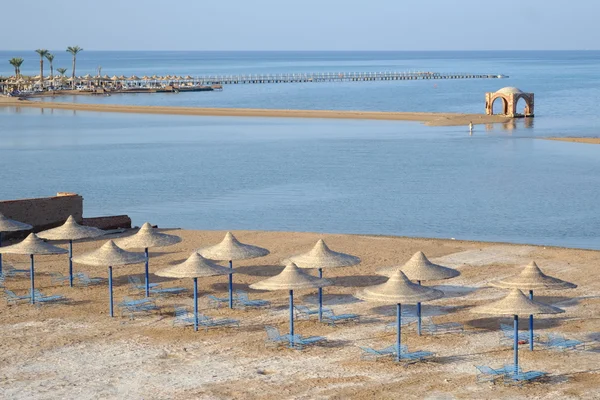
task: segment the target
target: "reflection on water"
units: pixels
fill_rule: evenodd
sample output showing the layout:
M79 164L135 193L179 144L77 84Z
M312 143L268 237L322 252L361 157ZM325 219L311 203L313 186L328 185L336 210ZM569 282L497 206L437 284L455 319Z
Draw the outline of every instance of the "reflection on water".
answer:
M202 229L257 229L386 234L504 241L599 248L600 212L600 166L599 147L536 139L546 128L524 126L534 120L518 119L507 127L477 127L471 137L465 127L429 127L416 123L385 121L352 121L199 117L92 113L76 111L0 108L0 198L7 199L49 195L59 191L73 191L84 195L86 216L128 213L138 225L147 220L160 225Z

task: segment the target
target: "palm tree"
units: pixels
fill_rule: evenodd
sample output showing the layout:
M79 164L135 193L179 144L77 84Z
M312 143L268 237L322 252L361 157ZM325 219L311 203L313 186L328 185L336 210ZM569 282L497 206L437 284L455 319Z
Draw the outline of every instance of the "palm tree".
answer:
M67 68L57 68L57 71L63 78L67 70Z
M72 68L72 85L73 87L75 83L76 59L76 55L80 52L84 50L78 46L70 46L65 50L68 52L73 55Z
M22 58L13 58L9 60L9 62L15 69L15 75L17 79L20 75L20 67L24 61Z
M49 53L49 51L45 49L39 49L35 50L40 56L40 84L43 91L44 84L43 67L44 57L46 57Z
M46 59L49 61L50 67L50 80L52 81L54 76L53 75L53 65L54 55L50 53L49 53L45 55Z

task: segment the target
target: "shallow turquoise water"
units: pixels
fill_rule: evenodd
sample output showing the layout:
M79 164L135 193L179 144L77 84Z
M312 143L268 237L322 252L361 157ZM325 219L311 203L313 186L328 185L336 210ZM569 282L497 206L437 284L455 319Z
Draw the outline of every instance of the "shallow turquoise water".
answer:
M73 191L84 195L86 216L128 213L138 225L147 220L160 225L199 229L258 229L383 234L504 241L595 248L600 248L600 146L537 140L538 128L526 129L520 120L512 131L499 127L486 131L481 127L470 137L463 127L430 127L408 122L196 117L89 113L68 111L0 108L0 198L7 199L49 195L59 191Z

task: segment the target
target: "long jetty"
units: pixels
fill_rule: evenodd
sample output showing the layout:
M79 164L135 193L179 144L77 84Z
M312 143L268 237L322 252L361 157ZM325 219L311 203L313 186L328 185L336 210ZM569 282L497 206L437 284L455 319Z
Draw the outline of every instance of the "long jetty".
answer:
M238 75L220 75L200 76L193 79L195 83L206 85L221 84L249 84L272 83L294 83L317 82L350 82L373 81L414 80L434 80L465 79L494 79L507 78L507 76L500 74L447 73L427 72L356 72L342 73L327 72L323 73L300 73L278 74L260 74Z

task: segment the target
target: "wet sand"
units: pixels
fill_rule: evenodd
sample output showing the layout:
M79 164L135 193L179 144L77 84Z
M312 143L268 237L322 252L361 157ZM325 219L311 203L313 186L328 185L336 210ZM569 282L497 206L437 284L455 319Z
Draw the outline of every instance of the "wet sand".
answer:
M264 258L235 262L234 288L248 291L251 299L266 299L272 302L270 309L210 309L204 295L227 296L227 277L199 278L200 310L207 315L240 319L240 327L195 332L189 327L172 327L174 305L192 308L192 279L171 280L155 276L153 272L186 258L195 249L221 241L225 232L172 230L184 241L171 247L150 250L151 282L161 282L164 287L183 286L189 290L185 295L157 298L161 312L145 316L108 318L107 284L86 288L71 288L50 281L50 272L67 273L67 255L36 257L36 286L46 294L63 294L71 300L68 304L35 306L0 304L0 397L13 399L122 398L168 399L411 399L434 398L481 399L509 398L514 399L597 399L600 379L600 281L596 279L600 256L598 251L463 241L352 235L247 231L234 232L240 241L268 248L272 253ZM536 317L536 331L543 339L552 331L586 342L586 350L560 352L538 348L531 353L525 345L520 346L520 363L524 370L541 370L551 373L545 382L517 387L476 383L474 365L487 365L498 368L512 361L513 351L511 343L500 343L499 323L512 323L512 318L471 314L468 309L501 297L504 291L487 287L490 281L517 273L533 258L547 274L578 283L578 289L535 293L537 299L566 309L565 314ZM416 335L414 329L403 329L402 341L412 350L434 351L438 357L432 362L404 366L388 360L362 361L359 346L386 347L395 341L395 332L384 327L395 319L395 306L358 301L353 295L359 288L386 281L375 272L379 267L402 263L420 249L434 261L459 269L462 276L446 281L425 283L445 291L448 297L424 304L423 313L437 322L462 322L466 330L461 334ZM349 312L361 314L361 322L330 326L311 319L296 322L297 334L326 336L327 344L299 351L265 348L265 325L274 325L284 334L288 329L288 292L259 292L248 289L248 285L281 272L280 260L311 248L318 238L324 238L332 249L353 253L364 260L359 266L324 270L324 276L333 279L336 286L324 288L324 302L338 314ZM137 296L128 288L127 275L135 275L143 279L143 264L114 268L116 304L126 296ZM29 286L28 278L8 278L5 286L18 294L25 294ZM295 291L296 302L314 306L317 300L316 290ZM75 255L98 248L107 238L74 244ZM84 271L93 276L107 277L107 268L74 264L76 272ZM27 269L28 256L7 255L5 261ZM405 310L414 312L414 305L404 305Z
M592 144L600 144L600 138L580 137L553 137L549 138L543 138L546 140L551 140L569 142L579 143Z
M470 121L474 124L502 123L509 121L510 118L499 116L492 116L480 114L442 113L407 112L342 111L330 110L291 110L236 108L209 108L187 107L147 106L114 105L106 104L83 104L63 102L47 102L23 100L18 100L14 98L0 98L0 106L8 106L74 110L81 111L130 113L211 116L299 118L352 119L383 120L414 121L422 122L430 126L451 126L468 125Z

